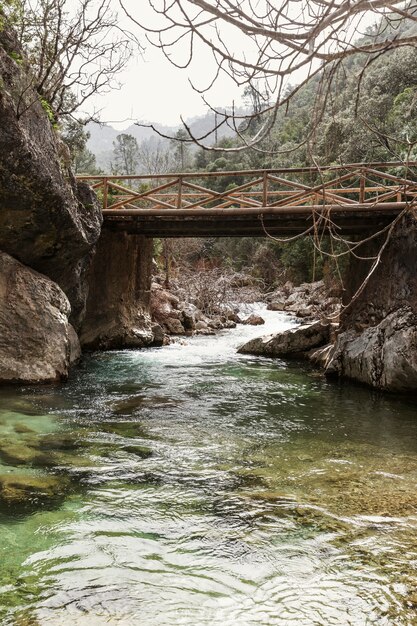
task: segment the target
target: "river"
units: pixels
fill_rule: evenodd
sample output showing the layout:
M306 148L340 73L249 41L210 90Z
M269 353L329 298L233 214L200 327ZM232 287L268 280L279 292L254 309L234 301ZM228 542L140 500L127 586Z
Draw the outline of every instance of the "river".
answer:
M212 337L193 337L164 348L94 354L86 357L65 386L5 388L0 391L0 486L14 506L2 506L0 520L0 624L7 626L170 626L403 625L417 624L417 399L382 396L359 386L331 383L305 365L236 354L236 346L270 329L286 329L294 323L282 314L263 311L268 321L264 328L240 326ZM27 491L21 502L15 493L24 478L49 481L55 491L51 498Z

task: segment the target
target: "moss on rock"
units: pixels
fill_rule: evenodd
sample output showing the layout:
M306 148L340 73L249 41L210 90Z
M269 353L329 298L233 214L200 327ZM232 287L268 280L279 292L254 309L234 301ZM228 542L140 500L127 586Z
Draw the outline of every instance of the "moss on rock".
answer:
M20 510L35 509L39 506L54 504L65 496L68 490L68 482L64 480L49 476L39 476L8 474L0 474L0 506L6 509Z

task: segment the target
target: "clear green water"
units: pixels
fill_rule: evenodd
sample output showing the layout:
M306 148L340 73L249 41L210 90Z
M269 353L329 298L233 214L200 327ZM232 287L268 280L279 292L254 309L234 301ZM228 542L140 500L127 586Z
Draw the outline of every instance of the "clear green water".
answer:
M295 364L236 355L235 348L245 338L258 334L260 329L243 328L215 337L194 338L185 344L153 350L99 354L88 357L63 387L4 389L0 391L1 479L21 476L54 478L63 488L51 501L30 496L16 507L2 505L0 517L0 624L17 626L56 625L190 626L321 625L417 625L417 401L377 395L357 386L329 384L316 373ZM39 442L47 455L23 464L22 454L34 451ZM19 459L4 458L6 447L11 445ZM278 314L270 315L269 323L286 325ZM62 435L75 437L75 443L62 445ZM61 444L52 438L61 435Z

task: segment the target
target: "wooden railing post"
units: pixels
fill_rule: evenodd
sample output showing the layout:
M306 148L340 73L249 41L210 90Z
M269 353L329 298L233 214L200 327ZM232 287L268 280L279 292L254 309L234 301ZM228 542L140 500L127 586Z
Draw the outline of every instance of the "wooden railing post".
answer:
M264 170L263 175L263 197L262 204L264 207L268 206L268 174L267 170Z
M365 201L365 178L363 170L361 170L360 179L360 184L359 199L359 203L363 204Z
M103 208L106 209L108 208L108 181L107 177L104 177L103 180Z
M183 178L181 177L179 177L178 182L178 189L177 204L177 208L180 209L182 208L182 196Z

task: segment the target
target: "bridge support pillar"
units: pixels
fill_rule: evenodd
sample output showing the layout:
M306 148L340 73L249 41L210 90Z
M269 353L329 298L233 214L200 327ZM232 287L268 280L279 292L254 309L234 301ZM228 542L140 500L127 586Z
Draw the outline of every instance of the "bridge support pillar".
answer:
M152 343L153 339L149 309L153 250L153 240L142 236L119 231L112 231L104 226L99 240L89 276L89 291L86 314L81 330L80 337L82 346L91 349L117 349L129 347L143 347Z

